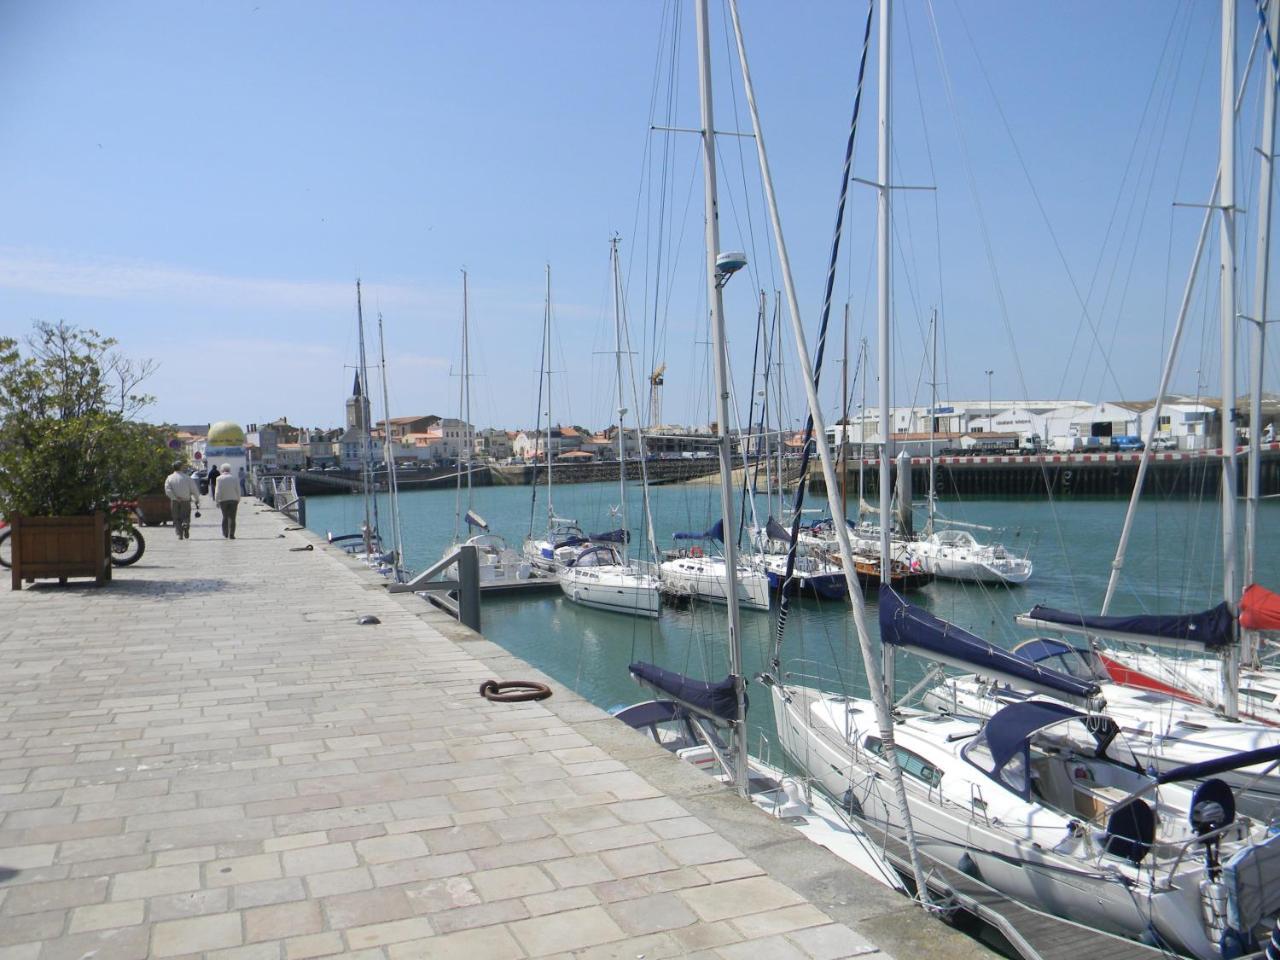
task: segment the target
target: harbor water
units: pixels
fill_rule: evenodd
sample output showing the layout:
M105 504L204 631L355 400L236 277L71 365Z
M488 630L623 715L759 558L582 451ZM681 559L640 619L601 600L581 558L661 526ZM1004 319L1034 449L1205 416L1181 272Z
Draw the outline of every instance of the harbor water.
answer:
M649 698L629 677L627 664L641 659L700 678L723 679L728 665L726 616L722 606L699 603L683 608L665 608L657 621L586 609L554 591L523 596L485 596L481 625L485 636L606 709ZM936 614L1002 646L1011 647L1031 636L1012 621L1036 603L1091 612L1099 610L1126 507L1126 501L998 501L943 502L938 515L994 529L973 531L979 540L997 539L1017 554L1028 552L1036 567L1028 585L1009 587L937 581L908 597ZM1205 609L1220 602L1222 571L1219 505L1213 500L1143 500L1112 613L1174 613ZM782 647L783 670L815 678L822 686L858 693L867 689L848 603L804 600L793 603ZM436 562L455 536L459 500L453 490L428 490L401 494L400 505L407 566L418 571ZM718 488L710 484L652 487L649 494L658 549L671 548L673 531L708 530L718 515ZM476 488L471 507L517 551L530 530L546 529L546 492L539 489L536 504L530 487ZM553 492L557 516L576 519L586 531L606 531L620 526L617 484L558 485ZM307 524L320 535L357 532L364 517L363 499L357 495L307 498ZM765 669L774 643L775 615L743 610L743 651L749 678ZM1272 534L1280 520L1280 502L1262 502L1256 580L1274 589L1280 581L1280 541ZM779 751L771 747L773 723L769 696L755 683L751 684L751 749L780 762ZM638 490L628 490L633 556L647 554ZM900 694L923 675L924 664L899 653L896 670ZM386 495L378 498L383 531L389 531ZM763 495L755 503L762 524L770 509ZM868 599L868 624L877 629L874 597ZM824 498L809 498L825 509L805 516L808 521L826 515Z

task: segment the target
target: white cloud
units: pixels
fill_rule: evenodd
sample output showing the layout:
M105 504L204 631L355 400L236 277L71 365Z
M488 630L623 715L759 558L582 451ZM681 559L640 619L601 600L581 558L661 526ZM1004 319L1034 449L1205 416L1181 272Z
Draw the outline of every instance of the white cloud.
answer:
M0 246L0 288L49 295L116 300L147 300L169 302L192 302L207 306L250 305L257 309L330 310L336 304L349 302L354 295L351 281L302 280L224 275L176 266L109 258L62 259ZM394 304L397 309L441 310L452 306L454 295L411 284L380 284L373 288L382 305Z

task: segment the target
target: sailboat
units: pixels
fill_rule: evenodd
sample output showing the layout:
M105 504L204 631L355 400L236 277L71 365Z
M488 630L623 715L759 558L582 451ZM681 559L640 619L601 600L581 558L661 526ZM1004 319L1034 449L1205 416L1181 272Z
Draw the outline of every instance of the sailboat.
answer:
M677 551L659 564L664 590L677 596L690 597L722 603L726 602L730 590L727 561L723 555L711 548L711 544L724 542L724 522L722 518L704 532L678 532L673 535L675 541L700 541L709 545L706 549L699 546ZM744 608L767 612L769 608L769 580L767 575L749 562L739 562L735 577L738 600Z
M1266 623L1264 589L1252 583L1241 593L1237 576L1237 442L1235 426L1236 292L1235 121L1244 90L1236 91L1235 41L1223 26L1219 164L1157 392L1155 405L1099 616L1037 607L1018 620L1025 626L1085 636L1113 681L1217 707L1229 721L1241 716L1280 726L1280 673L1261 664L1252 632L1245 622L1247 598L1260 622ZM1123 568L1130 535L1190 303L1195 281L1213 217L1220 216L1220 304L1222 420L1220 497L1223 571L1223 603L1199 614L1118 617L1108 614ZM1259 486L1262 366L1261 349L1267 303L1277 72L1273 56L1264 58L1263 147L1260 174L1255 325L1250 474L1246 537L1246 581L1252 580ZM1278 17L1274 7L1261 8L1267 50L1276 50ZM1223 23L1234 22L1234 0L1223 0ZM1170 647L1193 651L1190 656L1173 658L1160 651ZM1101 648L1099 639L1125 642L1131 646Z
M834 803L800 779L789 775L747 754L746 687L742 657L735 539L724 539L727 584L725 602L729 641L729 676L718 682L697 681L640 661L629 667L637 681L658 691L663 699L641 703L619 712L617 718L648 735L681 758L703 768L769 814L784 821L889 888L905 891L904 885L859 827ZM711 92L711 59L706 0L696 0L706 217L705 238L718 410L721 507L725 518L733 519L732 461L728 433L728 367L721 287L745 262L741 255L720 255L716 197L717 190ZM737 7L731 9L737 27Z
M611 268L613 289L618 395L618 421L617 428L620 502L618 513L623 525L620 529L588 538L591 542L556 572L563 593L573 602L597 609L646 617L658 617L660 610L660 582L658 577L627 560L626 547L630 538L626 494L626 446L623 365L621 282L618 255L618 242L615 237L611 242Z
M554 573L574 560L590 542L576 520L556 517L553 501L552 398L551 340L552 322L551 271L549 263L546 268L546 288L537 410L539 420L543 406L542 393L544 381L546 388L546 430L543 447L546 465L545 478L546 482L547 514L546 529L541 535L535 536L534 523L538 492L536 478L532 486L529 534L522 546L523 557L535 568L546 573Z
M1017 555L1000 543L982 543L969 531L977 525L958 523L936 516L936 459L934 455L936 424L934 413L938 408L937 346L938 318L936 309L931 318L931 398L930 413L928 517L924 531L911 545L912 553L920 559L925 569L939 579L996 584L1019 585L1028 581L1034 572L1030 557Z
M451 555L461 546L476 547L480 584L491 587L517 584L531 578L532 565L516 551L508 547L504 539L490 531L488 523L474 510L472 481L474 450L471 434L470 387L470 347L468 275L463 269L462 366L459 404L464 447L457 459L455 522L453 541L445 548L442 558ZM465 473L466 506L463 510L463 479ZM467 536L463 540L460 530L461 525L465 525Z
M364 520L359 533L336 535L329 532L327 540L386 576L391 575L398 567L400 553L385 550L381 539L377 496L377 486L374 474L372 439L370 429L370 404L367 396L368 374L362 305L361 280L356 279L357 307L358 363L349 410L350 423L348 433L355 431L359 452Z
M766 681L771 689L779 737L789 756L874 830L900 837L916 857L918 837L927 856L976 877L1000 893L1070 920L1137 939L1148 938L1195 957L1222 958L1252 947L1280 903L1280 840L1262 824L1236 815L1234 794L1215 774L1280 759L1280 749L1237 755L1152 776L1140 767L1115 720L1093 711L1098 685L1007 653L906 602L887 585L880 586L878 607L884 671L876 671L858 597L851 594L871 692L870 699L832 693L800 684L780 669L778 647ZM1076 703L1014 702L982 721L899 705L893 720L887 718L887 701L895 694L893 650L901 645L939 663L959 665ZM880 422L889 423L889 67L891 2L880 4L879 254ZM890 563L888 456L881 456L881 561ZM822 430L816 384L805 369L811 420ZM835 530L844 557L852 555L849 530L841 523ZM819 446L827 488L834 486L830 451ZM1193 790L1182 784L1195 778L1211 778ZM795 312L793 327L799 344L804 335Z
M1280 747L1280 729L1264 724L1225 720L1207 707L1159 692L1115 683L1097 653L1057 640L1036 637L1013 648L1012 654L1036 665L1044 666L1096 686L1096 702L1120 727L1143 769L1159 773L1212 761L1229 754ZM1033 690L1026 686L972 673L942 680L923 693L922 704L945 714L989 718L1007 705L1037 698L1059 699L1055 691ZM1239 810L1262 822L1272 822L1280 812L1280 771L1275 764L1261 763L1217 774L1235 792Z

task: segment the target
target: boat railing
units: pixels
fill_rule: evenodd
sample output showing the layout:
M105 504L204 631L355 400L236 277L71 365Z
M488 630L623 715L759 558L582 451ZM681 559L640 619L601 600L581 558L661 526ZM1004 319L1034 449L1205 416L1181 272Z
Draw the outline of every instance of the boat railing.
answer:
M465 626L478 632L481 628L480 599L479 547L464 544L405 583L387 583L388 591L394 593L412 592L420 595L429 602L448 613ZM457 579L433 579L450 568L455 566Z
M296 481L293 475L279 476L261 476L257 478L257 494L264 503L284 514L300 526L305 526L305 499L297 492Z

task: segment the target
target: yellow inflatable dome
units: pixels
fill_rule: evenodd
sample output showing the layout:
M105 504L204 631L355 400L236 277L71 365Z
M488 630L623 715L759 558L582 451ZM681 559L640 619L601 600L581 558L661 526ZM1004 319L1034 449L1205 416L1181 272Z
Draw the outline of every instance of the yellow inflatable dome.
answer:
M222 421L211 424L207 438L208 446L225 447L232 447L243 446L245 442L245 435L243 429L232 421Z

